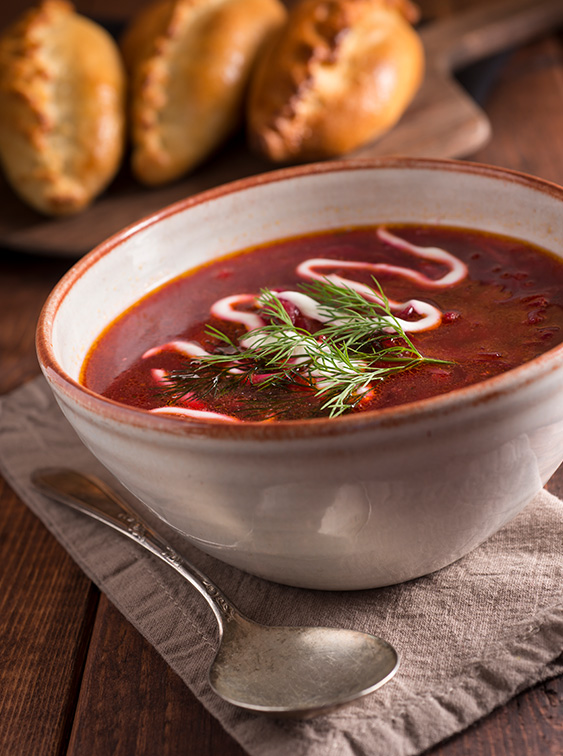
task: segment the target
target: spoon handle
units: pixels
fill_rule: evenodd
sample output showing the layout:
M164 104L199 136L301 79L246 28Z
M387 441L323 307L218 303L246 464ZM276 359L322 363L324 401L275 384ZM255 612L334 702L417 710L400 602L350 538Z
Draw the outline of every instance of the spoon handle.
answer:
M212 610L218 623L221 638L225 623L241 615L237 609L215 584L196 567L184 558L159 534L145 521L117 494L96 477L87 475L65 468L48 468L34 471L31 476L31 481L36 488L49 497L105 524L139 544L173 568L196 588L205 599Z

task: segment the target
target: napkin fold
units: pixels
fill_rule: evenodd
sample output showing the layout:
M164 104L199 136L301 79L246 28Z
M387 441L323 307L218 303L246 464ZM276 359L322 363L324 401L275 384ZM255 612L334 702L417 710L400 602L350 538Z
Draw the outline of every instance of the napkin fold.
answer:
M396 677L376 693L332 714L302 722L273 720L243 712L218 699L207 686L207 671L216 649L216 627L207 605L180 577L157 559L108 528L43 497L30 486L29 475L37 467L62 465L98 475L127 495L79 441L57 407L43 378L37 378L0 400L0 469L12 487L112 602L155 648L217 719L251 756L328 756L406 756L418 754L476 721L523 689L563 671L563 502L544 491L512 522L468 556L430 576L387 588L349 592L320 592L287 587L256 578L220 562L187 544L161 522L158 527L178 549L216 582L241 610L256 620L272 624L341 626L366 631L387 639L397 648L403 661Z

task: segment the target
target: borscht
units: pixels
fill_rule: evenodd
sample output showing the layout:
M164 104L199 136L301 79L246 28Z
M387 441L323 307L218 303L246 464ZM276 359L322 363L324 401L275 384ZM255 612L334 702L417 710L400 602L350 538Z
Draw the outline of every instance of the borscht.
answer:
M106 328L90 349L81 372L81 384L114 401L181 419L204 418L233 422L313 419L380 409L428 398L485 380L532 360L563 341L563 262L549 252L512 238L472 230L428 225L391 225L345 229L286 239L224 257L190 271L148 294Z

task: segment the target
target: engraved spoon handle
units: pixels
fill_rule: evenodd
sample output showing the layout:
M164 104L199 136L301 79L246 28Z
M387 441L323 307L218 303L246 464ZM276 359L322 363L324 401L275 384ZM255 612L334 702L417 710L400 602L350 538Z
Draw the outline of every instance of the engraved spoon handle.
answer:
M48 468L35 471L31 477L32 484L44 494L109 526L144 547L174 569L195 587L205 599L213 612L219 627L219 636L222 637L225 622L241 616L240 612L215 584L196 567L176 552L164 538L153 530L127 503L99 479L66 468Z

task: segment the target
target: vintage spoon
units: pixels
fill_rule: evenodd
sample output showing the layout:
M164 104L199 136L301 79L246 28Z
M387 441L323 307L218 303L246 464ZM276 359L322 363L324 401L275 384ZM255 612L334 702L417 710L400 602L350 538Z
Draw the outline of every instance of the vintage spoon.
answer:
M379 638L362 632L321 627L281 627L261 625L245 617L205 575L181 556L113 491L100 480L68 469L52 468L35 471L30 479L42 493L109 526L132 539L171 566L201 593L214 613L219 629L219 648L209 671L209 681L215 693L230 703L247 710L282 717L308 718L334 709L374 691L393 677L399 665L397 652L390 644Z

